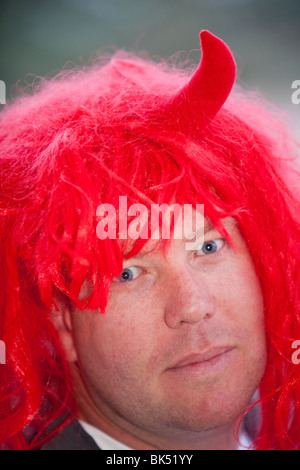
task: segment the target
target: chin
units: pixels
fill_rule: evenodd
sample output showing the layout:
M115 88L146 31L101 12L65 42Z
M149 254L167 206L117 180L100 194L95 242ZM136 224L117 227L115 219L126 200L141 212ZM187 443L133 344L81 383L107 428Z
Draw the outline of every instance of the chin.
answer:
M194 393L188 400L178 396L178 399L175 406L169 408L169 417L171 417L172 425L176 428L184 429L196 432L204 431L231 424L239 420L248 407L261 379L261 372L256 377L252 375L250 384L249 379L243 383L241 376L232 376L230 381L223 384L216 382L211 384L204 389L199 388L199 393ZM182 406L178 405L182 402Z

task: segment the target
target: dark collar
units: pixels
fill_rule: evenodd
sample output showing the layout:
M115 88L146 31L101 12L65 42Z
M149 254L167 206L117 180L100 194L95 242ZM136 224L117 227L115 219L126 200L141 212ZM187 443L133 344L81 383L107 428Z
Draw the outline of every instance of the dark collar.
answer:
M56 434L47 442L41 447L41 450L101 450L96 444L94 440L89 436L77 420L74 420L68 425L62 429Z

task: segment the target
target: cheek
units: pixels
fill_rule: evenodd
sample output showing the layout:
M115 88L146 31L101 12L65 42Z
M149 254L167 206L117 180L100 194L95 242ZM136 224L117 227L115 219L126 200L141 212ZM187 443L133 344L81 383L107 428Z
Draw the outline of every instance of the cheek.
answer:
M144 288L141 293L141 289L137 292L126 295L112 295L109 300L105 314L100 320L98 329L101 330L101 335L106 342L110 340L115 346L115 350L121 355L121 361L123 356L143 356L150 353L151 349L154 349L155 341L161 327L159 320L161 317L160 313L162 308L160 299L156 296L150 295L149 289Z
M93 318L87 324L83 320L84 328L78 322L76 332L80 357L85 370L96 371L98 375L128 377L132 374L135 369L142 368L143 362L143 358L147 355L151 355L151 348L154 343L150 336L151 326L145 320L146 316L145 311L141 306L137 305L133 308L129 308L125 309L121 302L118 302L117 308L111 308L109 304L104 315L96 312L92 314Z
M244 254L244 256L237 257L233 257L218 276L218 286L215 288L218 293L216 297L217 304L221 311L226 304L228 310L233 313L237 320L252 322L261 321L263 318L264 303L260 284L255 272L252 262L248 255Z
M264 302L261 287L250 259L246 257L241 259L238 263L234 264L229 272L231 275L226 277L221 287L223 291L221 298L223 299L220 303L219 308L223 310L227 319L231 322L233 328L237 339L240 350L244 356L253 361L253 365L258 362L264 363L266 355L265 322L264 324Z
M241 311L241 316L242 320L250 325L259 325L263 326L264 322L264 304L263 297L260 284L257 277L251 262L249 262L242 266L239 277L237 288L239 293L238 298L238 304L244 307Z

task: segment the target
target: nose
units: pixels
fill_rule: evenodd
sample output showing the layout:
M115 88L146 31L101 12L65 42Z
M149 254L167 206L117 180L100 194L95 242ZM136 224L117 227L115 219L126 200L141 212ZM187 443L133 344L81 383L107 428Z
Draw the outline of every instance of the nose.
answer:
M216 304L215 300L211 295L206 285L205 280L200 277L191 267L187 266L177 271L173 275L169 274L168 279L165 285L165 296L166 300L165 309L165 322L169 328L176 328L183 324L195 324L204 319L208 319L214 315L216 311Z

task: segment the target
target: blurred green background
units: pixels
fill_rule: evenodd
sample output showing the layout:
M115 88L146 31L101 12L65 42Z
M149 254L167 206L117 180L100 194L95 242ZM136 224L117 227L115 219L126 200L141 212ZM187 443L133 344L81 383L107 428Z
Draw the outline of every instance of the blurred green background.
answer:
M150 55L169 56L178 51L193 51L191 57L196 61L200 58L198 33L202 29L208 29L225 40L232 50L237 60L240 80L251 88L260 89L266 97L300 118L300 105L293 105L291 101L291 85L294 80L300 80L300 0L84 0L0 0L0 77L6 84L7 99L15 82L29 73L44 75L61 68L69 61L79 62L88 59L92 53L105 46L147 51Z

